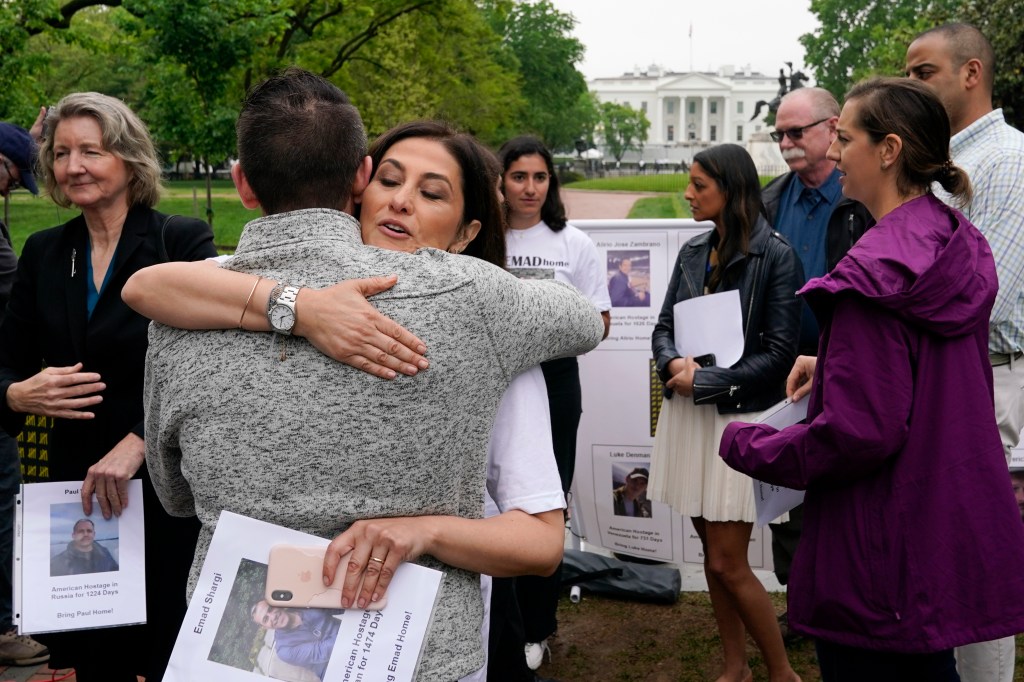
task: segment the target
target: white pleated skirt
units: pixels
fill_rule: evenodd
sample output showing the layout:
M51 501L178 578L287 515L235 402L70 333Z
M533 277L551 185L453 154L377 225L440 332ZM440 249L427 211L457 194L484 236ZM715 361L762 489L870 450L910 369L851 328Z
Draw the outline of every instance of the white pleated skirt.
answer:
M683 516L703 518L708 521L735 521L754 522L756 518L752 479L728 467L718 454L722 434L726 426L733 421L751 421L757 413L720 415L715 405L695 405L691 398L675 395L663 401L655 436L648 487L648 497L668 504ZM788 520L787 514L780 520Z

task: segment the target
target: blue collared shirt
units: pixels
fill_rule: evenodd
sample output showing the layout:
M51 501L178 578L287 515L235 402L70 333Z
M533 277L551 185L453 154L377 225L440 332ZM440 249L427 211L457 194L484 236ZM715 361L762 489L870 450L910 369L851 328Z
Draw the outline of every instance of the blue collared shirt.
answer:
M832 211L842 198L841 186L839 182L839 170L834 170L819 188L807 188L797 175L788 183L780 199L774 227L793 247L801 261L806 279L824 276L827 266L827 230ZM799 348L804 352L817 347L818 329L816 321L808 306L804 305L802 310Z
M999 284L998 294L990 317L989 334L989 352L1008 354L1024 350L1024 134L1006 123L1001 109L995 109L952 137L950 143L951 156L955 164L967 172L974 190L973 200L962 212L984 234L993 252ZM955 207L956 201L936 184L933 189L937 197Z
M832 211L842 198L841 186L839 182L839 170L834 170L819 188L807 188L796 174L788 184L780 200L774 228L783 235L795 250L802 263L807 279L823 276L826 271L827 228Z

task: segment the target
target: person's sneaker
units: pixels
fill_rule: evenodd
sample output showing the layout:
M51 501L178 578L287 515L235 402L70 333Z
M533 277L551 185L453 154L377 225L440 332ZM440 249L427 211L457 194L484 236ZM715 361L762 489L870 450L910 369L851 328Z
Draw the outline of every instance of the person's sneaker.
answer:
M546 639L538 643L527 643L525 646L525 654L527 665L531 670L537 670L542 663L546 651L549 663L551 659L551 652Z
M13 666L24 666L35 665L47 662L50 656L47 647L28 636L18 635L16 629L4 634L0 634L0 665Z

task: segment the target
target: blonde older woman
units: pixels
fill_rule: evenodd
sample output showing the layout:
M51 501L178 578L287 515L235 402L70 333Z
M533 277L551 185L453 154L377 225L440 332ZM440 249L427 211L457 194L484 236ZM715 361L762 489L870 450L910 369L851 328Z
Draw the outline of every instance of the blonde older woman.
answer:
M196 519L172 519L160 507L144 469L144 447L142 389L148 321L121 302L120 291L128 277L142 267L168 260L195 260L215 255L210 228L199 220L163 215L152 208L160 197L160 167L146 125L120 100L97 93L77 93L66 96L50 111L40 154L40 172L47 193L60 207L77 207L82 213L62 225L32 235L25 244L0 337L0 425L13 436L21 430L25 414L41 414L56 418L50 441L50 479L82 482L83 511L90 516L94 491L103 516L119 515L128 503L145 505L148 626L67 633L46 637L53 667L75 667L78 681L135 682L137 674L160 680L185 609L184 588L198 530ZM127 480L139 476L144 481L144 500L127 500Z

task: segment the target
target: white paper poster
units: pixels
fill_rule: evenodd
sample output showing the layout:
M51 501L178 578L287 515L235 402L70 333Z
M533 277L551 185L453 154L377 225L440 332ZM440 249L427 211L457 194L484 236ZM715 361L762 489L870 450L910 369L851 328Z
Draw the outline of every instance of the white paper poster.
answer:
M636 350L650 347L649 329L656 323L667 287L666 272L662 264L662 257L667 247L668 233L638 230L634 232L611 232L591 235L598 249L599 256L606 265L606 274L612 308L610 333L600 347L611 350Z
M650 448L595 445L593 449L594 497L601 536L601 546L619 552L665 561L673 560L675 537L672 526L678 515L667 505L649 500L646 496L650 465Z
M755 504L757 513L757 525L763 526L803 503L805 492L767 483L755 479L753 483ZM763 423L780 430L802 421L806 418L809 400L805 399L795 402L787 399L770 408L757 417L754 423Z
M14 616L20 633L26 634L142 623L146 621L142 482L132 479L128 485L129 504L120 516L105 520L93 495L93 515L86 517L82 508L79 482L49 482L24 484L16 503L14 583Z
M443 573L411 563L400 564L386 594L387 603L383 610L271 608L264 598L269 551L275 544L326 547L328 540L224 511L221 515L164 678L165 682L192 682L212 679L221 682L248 681L264 678L302 682L405 682L413 679Z
M742 357L744 342L740 301L738 289L717 293L704 295L678 302L674 306L674 334L676 350L684 357L697 357L709 354L716 355L715 367L730 367Z
M593 351L579 358L583 410L577 440L576 467L573 488L573 531L585 541L618 553L681 563L685 561L702 562L699 543L689 521L665 505L651 503L651 518L630 517L614 514L612 491L618 487L617 479L649 459L662 399L662 385L652 361L651 334L658 319L680 247L688 240L712 228L711 224L685 220L572 221L592 239L608 268L609 296L616 292L621 295L612 302L610 336ZM767 568L772 564L768 529L754 528L749 555L752 567ZM643 305L649 293L650 305ZM635 301L642 304L621 305Z

